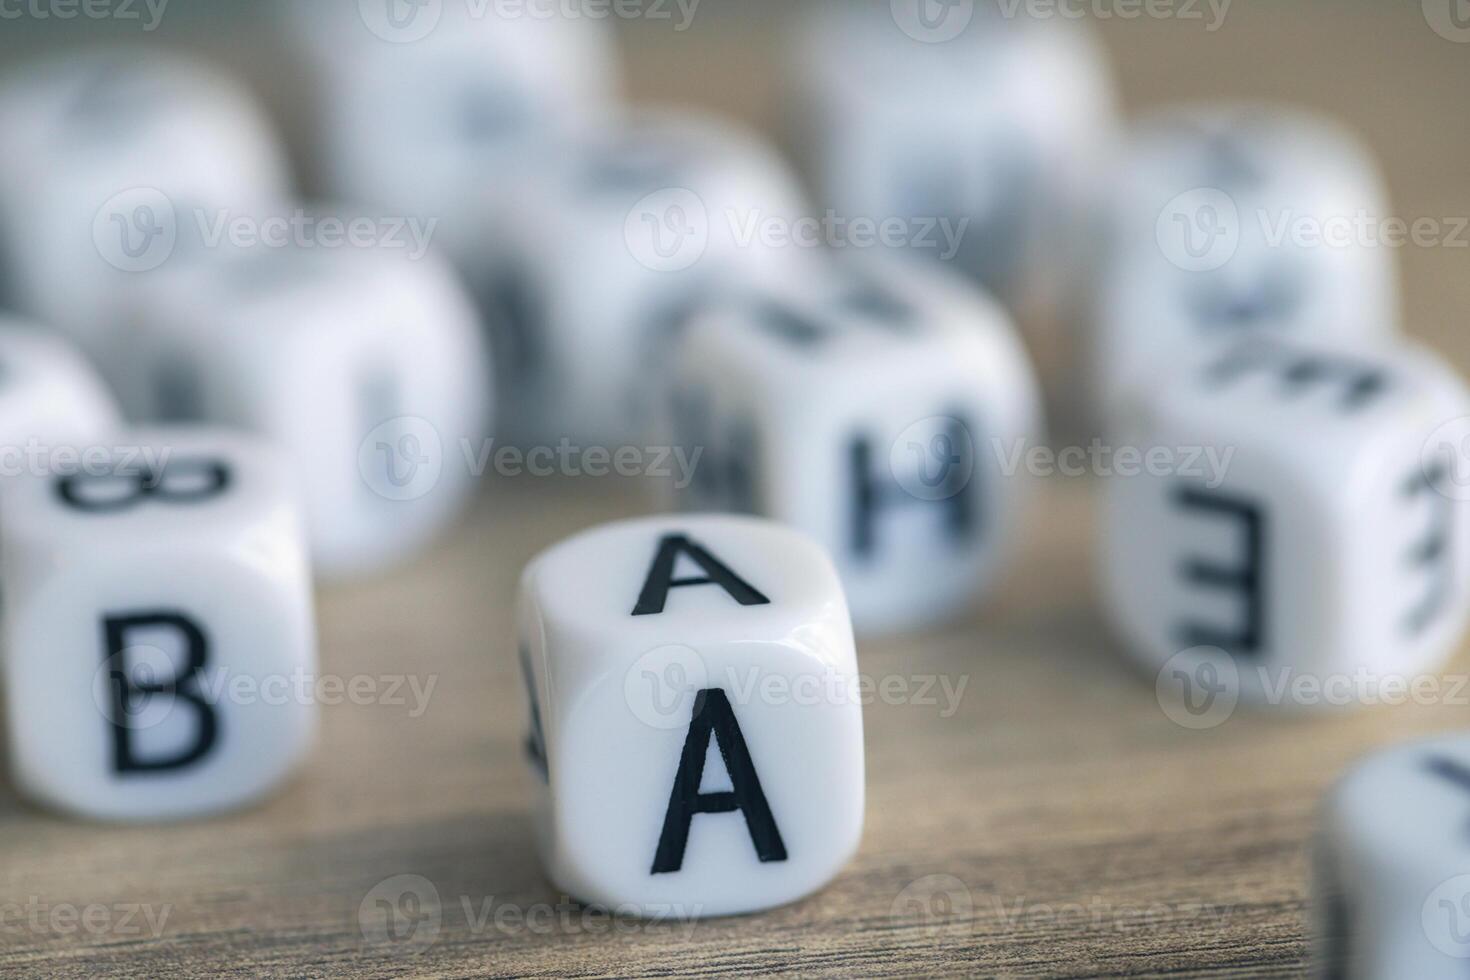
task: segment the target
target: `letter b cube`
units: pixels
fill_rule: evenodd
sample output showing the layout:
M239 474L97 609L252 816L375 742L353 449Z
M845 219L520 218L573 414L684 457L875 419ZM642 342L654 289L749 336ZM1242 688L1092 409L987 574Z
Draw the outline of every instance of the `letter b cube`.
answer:
M825 885L854 851L862 828L864 792L862 727L853 638L845 600L833 564L816 544L797 533L752 517L693 516L636 520L598 527L555 546L531 563L523 578L520 602L520 654L530 697L529 753L540 792L539 849L554 883L577 899L613 907L635 905L645 914L684 918L746 912L791 902Z
M46 805L98 819L141 820L176 818L220 811L255 799L275 787L300 760L312 740L316 714L302 682L314 673L315 651L310 579L300 521L285 459L251 440L218 434L160 431L98 453L89 449L77 469L8 480L0 516L0 586L5 598L5 692L12 773L20 791Z

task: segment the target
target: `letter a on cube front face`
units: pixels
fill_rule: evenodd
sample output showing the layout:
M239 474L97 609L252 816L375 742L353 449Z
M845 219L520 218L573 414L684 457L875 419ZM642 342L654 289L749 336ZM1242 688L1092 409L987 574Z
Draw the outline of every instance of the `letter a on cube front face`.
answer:
M689 516L630 521L593 529L552 548L530 564L523 579L520 626L530 698L528 756L540 793L539 840L549 875L558 886L581 900L613 906L630 903L650 914L685 917L738 913L782 904L814 891L833 877L856 846L862 823L863 791L861 718L851 626L834 567L820 547L795 532L756 518Z

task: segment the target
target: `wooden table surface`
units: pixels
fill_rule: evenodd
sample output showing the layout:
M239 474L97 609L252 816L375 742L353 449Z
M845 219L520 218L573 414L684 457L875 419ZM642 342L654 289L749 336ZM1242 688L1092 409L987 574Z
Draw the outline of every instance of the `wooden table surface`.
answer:
M687 924L586 920L543 879L533 852L521 751L521 687L512 646L512 597L520 565L542 547L579 527L650 508L648 488L630 480L488 480L474 512L454 535L413 565L371 583L322 590L319 601L324 674L410 679L430 694L421 712L405 684L404 703L326 704L320 749L287 790L260 807L222 819L157 827L106 827L41 814L0 787L0 971L67 977L215 972L243 975L791 975L1296 976L1307 962L1305 852L1320 794L1351 759L1384 743L1467 725L1463 703L1384 708L1308 720L1238 711L1219 727L1193 732L1170 721L1156 699L1152 680L1125 668L1097 613L1091 569L1094 484L1064 479L1042 487L1026 554L997 596L967 620L930 634L860 644L862 671L962 690L957 704L877 701L865 709L869 811L860 854L828 889L802 903L760 915ZM1101 21L1130 107L1189 97L1277 97L1333 110L1364 132L1382 155L1400 216L1470 216L1469 48L1430 31L1417 4L1235 2L1218 32L1188 21ZM633 28L633 91L656 96L681 77L684 96L763 122L776 109L770 24L721 7L685 39ZM1470 337L1459 325L1470 295L1464 247L1402 249L1409 328L1470 369ZM418 895L417 927L395 942L377 934L379 896ZM714 80L748 77L738 97Z

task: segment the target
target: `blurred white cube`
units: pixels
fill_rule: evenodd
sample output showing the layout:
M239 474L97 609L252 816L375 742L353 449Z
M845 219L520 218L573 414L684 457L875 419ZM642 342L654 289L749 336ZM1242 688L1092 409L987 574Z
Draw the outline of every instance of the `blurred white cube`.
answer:
M1164 112L1141 125L1134 135L1115 197L1109 267L1103 278L1088 367L1095 409L1101 416L1132 384L1149 384L1160 368L1206 343L1252 333L1285 339L1361 342L1393 335L1399 322L1395 250L1378 236L1388 217L1386 195L1369 151L1350 132L1304 111L1265 106L1184 107Z
M935 4L927 0L895 0L891 3L814 3L789 58L796 67L793 138L813 173L819 203L849 220L908 222L907 252L947 260L975 277L1010 307L1053 316L1079 302L1093 255L1103 189L1117 126L1111 79L1101 50L1089 34L1071 22L1010 17L983 4Z
M483 272L476 287L495 316L506 435L523 442L556 445L561 439L615 447L644 438L670 344L683 318L709 295L750 283L789 279L814 258L817 248L783 236L805 212L796 181L779 157L756 137L712 120L684 115L659 113L638 115L545 157L505 227L507 257Z
M0 246L6 302L43 323L71 334L91 356L103 358L117 325L117 304L136 277L172 261L180 240L192 237L199 221L209 223L289 194L289 172L279 138L248 92L209 68L165 51L99 48L61 55L12 70L0 84L0 131L5 133L6 152L0 156Z
M458 259L473 261L478 253L497 246L496 222L505 203L518 195L529 150L565 139L606 116L619 88L611 27L606 19L568 15L552 4L511 4L457 0L412 3L401 0L317 0L289 4L284 24L301 52L317 114L312 126L310 152L319 192L354 204L438 221L438 242Z
M156 280L129 312L128 399L144 419L230 424L271 437L291 453L303 486L314 564L327 577L367 573L410 556L456 517L467 500L490 419L490 362L472 302L447 262L432 253L306 241L220 251L181 274Z

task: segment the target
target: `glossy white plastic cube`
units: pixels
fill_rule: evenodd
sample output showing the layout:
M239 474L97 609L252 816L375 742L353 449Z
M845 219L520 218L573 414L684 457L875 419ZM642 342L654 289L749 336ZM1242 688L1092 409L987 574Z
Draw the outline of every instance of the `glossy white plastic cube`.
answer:
M863 735L853 636L836 571L820 546L794 531L757 519L726 516L642 518L593 528L544 551L524 572L519 602L520 655L530 698L529 762L538 787L536 821L541 855L553 884L579 900L613 908L634 906L644 915L683 919L754 911L792 902L826 885L858 847L864 812Z
M1088 370L1098 412L1105 412L1132 384L1150 385L1158 370L1204 344L1251 333L1291 340L1358 343L1387 339L1397 332L1399 320L1396 250L1384 237L1391 214L1372 154L1355 136L1332 122L1300 110L1243 104L1218 107L1187 106L1157 113L1133 133L1114 199L1108 266L1102 278Z
M989 4L933 4L923 0L897 0L886 4L813 3L789 59L795 67L792 134L810 168L819 203L849 220L907 219L915 232L906 247L915 254L943 259L973 275L1010 307L1055 313L1076 304L1094 256L1104 186L1118 127L1112 81L1099 44L1074 22L1003 17ZM933 224L941 219L960 234L957 252Z
M490 263L476 288L503 315L494 318L507 437L526 443L556 446L563 437L581 445L644 445L652 394L681 319L708 294L744 283L791 279L815 251L759 234L760 227L786 227L805 212L794 179L777 155L753 136L698 117L662 113L635 115L543 160L519 199L506 231L508 261Z
M497 228L504 206L518 194L528 151L559 142L606 117L619 89L611 25L606 18L563 15L555 5L481 3L471 0L400 4L399 0L322 0L308 4L290 4L284 26L298 50L317 112L310 142L315 173L325 192L355 204L436 222L436 244L447 248L456 260L472 264L500 244Z
M0 474L20 473L47 463L47 454L55 449L78 450L118 427L121 418L110 392L84 356L66 339L23 320L0 317L0 451L13 456L0 461Z
M182 429L123 433L95 447L78 465L8 481L0 514L0 585L5 597L4 688L11 773L22 794L48 806L100 820L163 820L218 812L254 801L277 788L310 749L316 709L294 678L315 676L315 645L310 577L294 482L295 468L284 455L240 435Z
M884 256L834 264L793 292L739 292L695 316L677 353L666 408L671 439L696 462L691 482L674 490L681 507L755 513L799 528L823 544L835 558L860 632L939 626L958 614L1001 576L1020 539L1029 493L1025 460L1042 434L1038 384L1008 315L976 289L952 274Z
M117 305L136 278L178 260L181 243L200 237L200 229L289 194L289 173L280 140L248 92L210 68L172 54L124 48L96 48L61 55L16 69L0 81L0 130L6 134L6 151L0 159L0 234L7 304L73 336L93 357L104 358L117 325Z
M1357 763L1329 794L1322 809L1314 864L1313 917L1315 926L1314 975L1348 980L1391 980L1405 976L1423 980L1452 980L1463 976L1470 953L1470 740L1462 735L1447 735L1384 749Z
M315 568L328 577L360 576L404 559L425 545L459 515L476 481L473 467L489 425L491 363L471 300L444 259L383 248L292 246L229 250L148 288L129 314L129 401L145 419L199 421L234 426L269 437L292 454L302 483Z
M1110 478L1106 484L1098 576L1123 648L1149 671L1198 672L1206 660L1216 683L1233 687L1243 700L1290 709L1379 701L1392 683L1430 673L1460 641L1470 606L1462 584L1470 572L1470 519L1464 491L1459 427L1470 425L1470 397L1460 379L1438 357L1418 348L1294 344L1250 337L1175 367L1131 399L1108 443L1156 462Z

